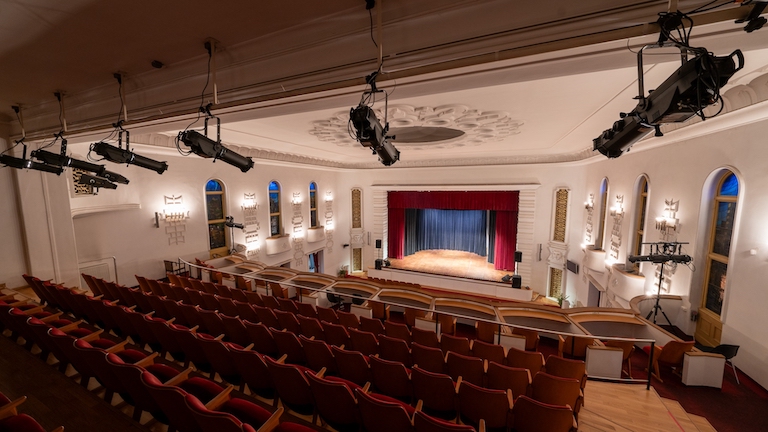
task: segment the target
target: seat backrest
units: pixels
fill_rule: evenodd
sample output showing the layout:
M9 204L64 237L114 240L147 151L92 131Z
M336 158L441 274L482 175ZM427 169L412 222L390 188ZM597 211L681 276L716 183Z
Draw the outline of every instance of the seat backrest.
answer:
M214 430L218 432L247 432L254 429L244 427L244 423L231 414L226 412L209 410L199 399L192 395L188 394L185 397L185 402L188 410L193 418L198 424L201 429L206 431L210 430ZM256 406L257 410L263 410L263 408Z
M359 412L356 399L349 387L345 384L337 381L333 381L318 377L314 374L310 373L306 374L314 400L316 409L320 417L334 428L338 430L348 430L355 425L360 424Z
M458 337L446 334L442 334L440 340L441 344L441 348L446 355L449 351L466 356L469 356L471 353L470 344L468 338L462 337Z
M275 389L284 405L296 411L301 412L311 411L314 401L304 369L296 365L279 363L269 357L265 356L263 358L270 372Z
M466 356L449 351L446 357L446 369L447 373L455 380L462 376L462 380L479 386L483 386L484 372L484 364L483 360L475 357Z
M309 338L313 337L317 340L325 340L325 333L320 321L315 318L308 317L301 315L297 315L296 317L298 320L300 325L301 333L302 334Z
M532 381L529 369L510 367L494 362L489 362L486 373L486 388L503 390L510 389L514 397L522 395L528 395Z
M268 327L280 328L280 324L273 310L269 308L253 304L251 306L256 313L261 323Z
M339 324L339 320L338 316L334 310L326 307L317 306L316 309L317 313L317 317L322 321L334 324Z
M280 303L279 303L277 298L273 296L266 295L261 297L265 307L272 309L280 309Z
M408 344L410 344L412 340L411 332L408 327L404 324L392 322L392 321L387 320L384 322L385 332L386 336L393 338L401 339Z
M581 389L579 380L571 378L564 378L540 372L533 379L531 394L530 396L537 401L553 405L569 405L575 413L580 408L581 400Z
M551 405L537 401L525 396L519 396L516 401L512 411L514 420L513 426L515 430L521 431L540 432L567 432L576 430L576 424L570 407Z
M524 368L529 370L532 376L544 368L545 361L543 355L539 352L528 352L511 347L507 350L507 365L511 367Z
M485 420L487 428L508 428L511 422L512 396L510 391L486 389L467 382L463 381L459 384L458 395L458 407L461 419L463 423L478 426L481 419Z
M143 384L155 402L159 405L169 422L175 429L190 432L202 432L202 430L194 418L185 401L187 393L179 388L174 386L166 386L158 380L155 376L148 372L143 372L140 379Z
M339 319L339 324L351 329L359 329L360 325L360 321L356 315L352 313L341 311L337 311L337 315Z
M635 346L633 341L627 341L609 340L604 342L605 347L613 347L622 349L623 355L623 360L627 360L630 356L634 350Z
M408 308L405 308L404 313L405 320L407 325L414 328L416 318L421 318L426 317L427 311Z
M298 307L294 301L290 299L284 298L276 298L281 310L292 313L298 315L299 313Z
M500 331L500 325L494 323L482 321L477 321L475 326L476 332L476 340L480 340L488 343L492 343L496 342L495 337L496 333Z
M250 303L242 301L236 300L233 302L237 309L238 315L241 320L247 320L253 323L259 323L260 320L254 309L252 307Z
M272 356L276 356L279 351L270 331L263 323L252 323L245 320L244 325L250 339L250 342L254 344L253 349L262 354Z
M426 347L439 348L440 344L438 340L437 335L434 331L421 329L417 327L412 327L411 329L412 341Z
M437 414L444 419L446 417L451 418L451 414L455 413L456 399L455 383L450 376L440 373L434 373L424 370L419 367L414 367L411 372L411 378L415 400L421 400L425 410Z
M435 373L445 373L445 361L443 353L439 348L427 347L415 342L411 343L411 353L413 364L424 370Z
M675 365L682 365L684 354L694 349L695 341L683 341L671 340L664 345L657 361L661 363L665 363Z
M319 372L322 368L326 368L326 374L331 375L335 375L337 370L336 362L332 352L328 344L322 340L315 340L308 338L304 335L300 335L299 338L304 350L307 366L316 372Z
M562 350L563 354L567 354L577 358L585 358L586 354L587 346L594 345L595 339L590 337L572 336L567 336L562 344Z
M362 352L365 355L372 355L379 354L379 345L376 337L373 333L362 331L352 328L348 328L348 332L350 336L351 349Z
M313 305L309 303L299 302L295 302L298 309L299 314L309 318L318 318L318 314Z
M270 331L277 347L279 356L287 355L286 363L305 365L306 363L306 358L303 347L296 334L285 330L280 331L270 327Z
M361 352L341 349L336 346L331 346L331 350L334 355L338 372L340 377L355 383L363 387L368 382L372 382L372 376L369 364L367 359Z
M346 327L336 324L331 323L324 321L320 321L325 335L325 339L328 344L340 347L350 347L350 337Z
M437 418L431 416L421 411L417 411L414 415L414 428L416 432L476 432L475 428L469 425L461 425Z
M525 329L521 328L513 328L512 331L513 334L520 335L524 336L526 340L525 350L530 351L537 351L540 338L538 331Z
M714 348L711 352L723 355L727 360L729 360L736 356L738 352L740 345L721 344Z
M366 431L371 432L393 432L391 431L406 432L413 430L410 416L402 405L377 399L373 396L366 393L360 389L355 389L362 421Z
M403 363L406 367L410 368L413 364L410 350L408 345L403 339L389 337L383 334L378 336L380 358Z
M363 316L359 317L360 323L360 330L372 333L377 336L381 334L385 334L385 329L384 324L382 324L381 320L374 318L370 318Z
M499 363L503 363L505 358L504 348L500 345L487 343L480 340L474 340L472 343L472 355L479 358L489 361L493 361Z
M375 357L369 357L373 381L373 387L378 391L386 395L408 402L411 400L413 391L409 373L405 366L401 363L386 360Z
M231 352L232 359L243 381L253 393L265 398L271 399L274 395L274 387L269 370L261 354L255 351L233 348Z
M586 381L586 369L585 362L580 360L566 359L557 356L551 355L547 358L545 369L546 373L560 377L576 379L580 381L582 390L584 388Z

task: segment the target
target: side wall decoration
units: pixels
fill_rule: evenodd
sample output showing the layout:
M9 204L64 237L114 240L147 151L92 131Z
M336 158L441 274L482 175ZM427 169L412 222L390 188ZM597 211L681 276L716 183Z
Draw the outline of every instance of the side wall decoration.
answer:
M294 261L296 266L300 266L303 265L303 261L304 253L303 249L304 241L304 235L303 222L304 220L302 212L302 200L300 192L294 192L291 203L293 211L292 222L293 231L291 237L293 242L294 252Z
M255 198L255 193L245 193L242 207L244 214L245 237L246 249L246 256L250 259L258 260L260 251L259 234L260 225L258 221L258 205Z

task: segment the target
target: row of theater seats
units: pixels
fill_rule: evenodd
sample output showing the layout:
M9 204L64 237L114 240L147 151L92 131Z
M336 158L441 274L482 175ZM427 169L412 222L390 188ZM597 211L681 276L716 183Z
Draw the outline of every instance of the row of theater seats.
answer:
M313 391L311 386L307 386L315 372L301 365L281 365L267 355L260 355L233 343L222 343L207 335L197 334L173 324L169 325L161 319L143 317L146 322L162 323L157 329L177 327L178 334L170 339L183 340L186 333L190 343L183 354L196 356L193 363L200 368L216 372L226 380L236 383L250 371L267 372L247 380L250 389L258 393L268 389L258 388L269 381L273 382L274 389L283 404L299 412L309 410L320 414L322 418L334 418L334 412L322 412L317 397L312 395ZM468 383L461 384L461 377L455 385L451 377L432 374L435 379L445 378L454 391L447 395L454 394L458 403L457 410L465 422L479 424L482 418L492 422L490 426L505 428L512 425L515 418L520 430L556 430L548 426L543 429L531 429L522 425L536 409L521 411L514 416L511 401L511 390L486 390ZM412 372L407 370L403 364L371 357L367 360L360 352L346 352L338 347L333 347L332 361L325 366L315 365L315 370L319 369L319 374L324 374L330 369L346 370L349 377L354 378L353 367L343 366L345 354L351 354L351 358L356 357L364 362L365 368L361 377L355 383L338 378L349 391L359 393L359 386L365 382L373 382L375 390L407 401L413 398ZM322 352L330 351L324 341L314 341L301 334L299 341L293 333L271 329L256 339L266 340L270 334L276 342L284 338L288 343L287 354L293 353L295 357L313 358L307 349L311 346L320 347ZM571 427L574 421L569 407L555 408L531 401L524 395L519 406L523 407L533 402L537 407L555 411L543 417L550 420L557 419L569 421L563 423ZM121 321L120 315L125 314L135 316L139 314L123 307L109 306L102 302L106 308L112 308L111 312L101 315L112 315L117 321ZM240 361L240 369L232 368L232 358L238 359L241 353L250 353L250 359L243 355L244 361ZM422 404L426 406L430 395L435 395L430 386L426 386L420 391L425 395ZM429 373L415 368L416 377L414 382L426 376L429 383ZM360 408L360 416L363 413L365 402L360 402L365 396L357 395L355 402ZM525 370L526 384L530 384L530 374ZM366 425L367 430L381 430L372 425ZM397 403L397 399L390 399L381 403ZM406 411L412 408L405 403L400 403ZM409 418L416 422L414 415L410 413ZM451 353L446 356L451 359L455 354ZM420 415L425 419L429 420L428 416ZM365 376L366 372L374 377ZM578 390L578 381L574 381ZM430 410L434 410L430 401ZM65 295L64 289L59 292ZM557 390L554 394L562 394ZM95 301L92 306L100 303ZM440 420L432 419L433 423ZM284 360L290 356L284 355ZM381 424L380 419L375 424Z
M26 414L18 412L18 407L27 400L26 396L20 397L12 401L4 394L0 392L0 431L9 432L46 432L44 428L33 418ZM60 426L51 432L64 432L64 427Z
M414 330L421 341L430 346L423 346L415 342L407 346L412 336L406 325L362 319L359 323L356 316L349 314L355 321L350 329L327 321L338 321L335 311L319 307L317 311L327 319L322 321L282 310L250 305L251 310L243 310L241 303L241 315L249 316L251 321L270 322L269 327L244 320L239 332L228 332L219 320L231 320L237 324L238 318L197 310L200 325L218 329L230 340L244 344L250 341L257 351L268 356L284 355L289 363L310 367L315 371L325 370L361 385L370 381L377 390L405 401L414 401L419 399L406 366L412 366L410 352L413 351L413 360L423 366L421 377L430 372L451 374L441 376L450 383L463 375L465 381L480 386L490 382L502 390L513 389L513 395L528 394L531 388L531 375L528 369L506 367L500 363L505 360L503 347L475 341L471 346L468 339L444 336L439 343L435 332ZM580 369L576 374L582 381L541 374L535 377L534 395L540 399L575 406L577 413L581 403L580 388L584 378L583 363L553 358L550 362L550 368L569 369L573 365ZM239 371L228 357L239 357L238 348L225 344L230 352L226 353L220 342L210 341L210 337L198 335L197 355L193 346L187 346L186 353L180 352L177 357L194 355L196 359L194 363L214 372L231 382L238 383L245 371ZM536 373L544 366L542 354L513 350L512 361L522 361ZM297 311L301 303L266 296L259 299L265 303L276 301L272 307ZM498 363L449 352L451 348L469 355L501 351ZM367 324L380 326L370 332L360 331L353 328ZM432 403L425 386L425 407L440 406L440 402ZM441 343L446 352L445 356L436 346ZM273 389L255 388L257 394ZM261 365L256 368L268 373L268 367ZM339 349L350 345L356 352ZM311 313L316 312L309 304ZM369 358L362 354L377 356ZM254 391L254 384L248 384ZM502 399L507 399L501 391ZM242 339L235 335L242 334Z
M88 328L82 320L73 322L62 318L60 312L52 314L37 308L20 309L12 305L0 305L0 323L10 332L15 341L20 337L27 341L27 346L38 345L42 359L47 359L50 353L54 355L62 372L70 365L77 370L82 386L87 387L93 377L105 388L105 400L111 403L114 394L118 393L125 401L134 406L134 418L138 421L143 411L147 411L156 419L181 432L260 431L304 432L315 430L293 423L279 423L282 407L272 412L246 399L232 397L233 386L223 387L212 380L192 375L193 368L182 369L159 361L159 353L150 354L130 347L127 340L120 341L104 337L105 329ZM76 293L29 277L28 281L47 294L49 299L58 298L63 299ZM109 304L97 299L94 304Z

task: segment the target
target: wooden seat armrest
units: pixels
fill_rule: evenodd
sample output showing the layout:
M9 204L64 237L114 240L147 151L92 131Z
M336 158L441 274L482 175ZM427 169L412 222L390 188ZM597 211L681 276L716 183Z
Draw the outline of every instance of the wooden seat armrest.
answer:
M484 419L480 419L478 427L478 432L486 432L486 424Z
M36 313L42 312L44 311L44 307L42 306L37 306L37 307L29 309L24 311L24 313L28 315L32 315Z
M170 386L176 386L182 382L188 379L189 375L194 369L191 366L175 376L166 381L163 385Z
M42 322L47 323L54 321L59 319L63 313L64 312L58 312L51 315L40 319Z
M253 343L251 343L244 348L245 351L251 351L255 344Z
M17 407L27 400L27 396L22 396L18 398L1 407L0 408L0 419L1 419L17 415L17 411L16 407Z
M262 425L256 432L270 432L274 430L280 423L280 419L284 411L284 407L279 407Z
M278 358L276 362L281 364L285 364L285 362L288 356L287 354L283 354L279 359Z
M93 332L87 335L80 338L80 340L90 342L94 340L99 339L104 330L103 329L99 329L99 330Z
M230 394L235 387L229 384L224 390L212 399L205 405L207 409L212 410L216 410L222 405L230 399Z
M362 391L367 394L368 393L370 392L371 384L372 386L371 382L366 382L366 384L362 387Z
M12 302L14 303L9 303L9 306L12 307L18 307L26 305L29 303L29 300L21 300L17 301Z
M197 333L198 328L199 330L199 325L195 325L195 326L189 329L189 331L193 333Z
M111 305L116 305L121 301L118 299L114 299L116 300L111 300L109 301Z
M52 432L64 432L64 426L60 426L56 428L51 431Z
M83 294L87 292L87 290L83 290L79 288L71 288L71 291L75 293L76 294Z
M101 300L104 296L105 295L101 294L97 296L92 296L92 299L99 300Z
M13 295L0 295L0 300L3 301L14 300L15 302L15 299Z
M152 311L148 312L150 313L145 314L146 317L151 318L154 316L155 312L154 310Z
M106 352L111 353L115 353L123 351L128 343L128 340L124 340L119 343L113 346L106 349Z
M513 406L514 398L510 389L507 389L506 392L507 397L509 406L510 411L511 410Z
M134 363L133 364L140 367L145 368L150 365L154 364L154 359L159 356L159 353L155 352L146 357Z
M574 415L572 427L571 431L573 432L577 432L578 430L578 425L575 417Z
M214 340L219 341L221 341L225 336L225 334L221 334L215 338L214 339Z
M563 350L565 343L565 339L562 335L558 335L558 355L559 357L563 357Z
M59 330L66 333L79 327L79 325L83 323L85 321L81 320L77 320L79 321L73 322L62 327L58 327L58 331Z
M414 410L415 412L418 411L422 411L423 405L423 400L419 399Z
M460 386L462 382L462 378L463 377L459 376L458 377L455 384L455 391L458 396Z
M528 377L528 384L530 385L532 384L532 380L531 373L529 369L526 369Z
M176 317L172 317L172 318L166 321L166 324L170 324L174 322L176 319Z
M136 305L131 305L133 306L127 307L128 310L133 311L136 309Z

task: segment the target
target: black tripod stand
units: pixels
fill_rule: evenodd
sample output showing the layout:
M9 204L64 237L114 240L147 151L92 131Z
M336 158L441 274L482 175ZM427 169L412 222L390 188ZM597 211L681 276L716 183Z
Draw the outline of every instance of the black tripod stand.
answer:
M653 315L653 323L656 324L657 320L657 316L660 311L668 323L668 325L672 326L671 322L668 317L663 310L662 306L660 304L661 287L663 282L663 275L665 263L662 261L661 265L658 288L656 296L656 301L654 307L650 310L645 318L648 319Z

